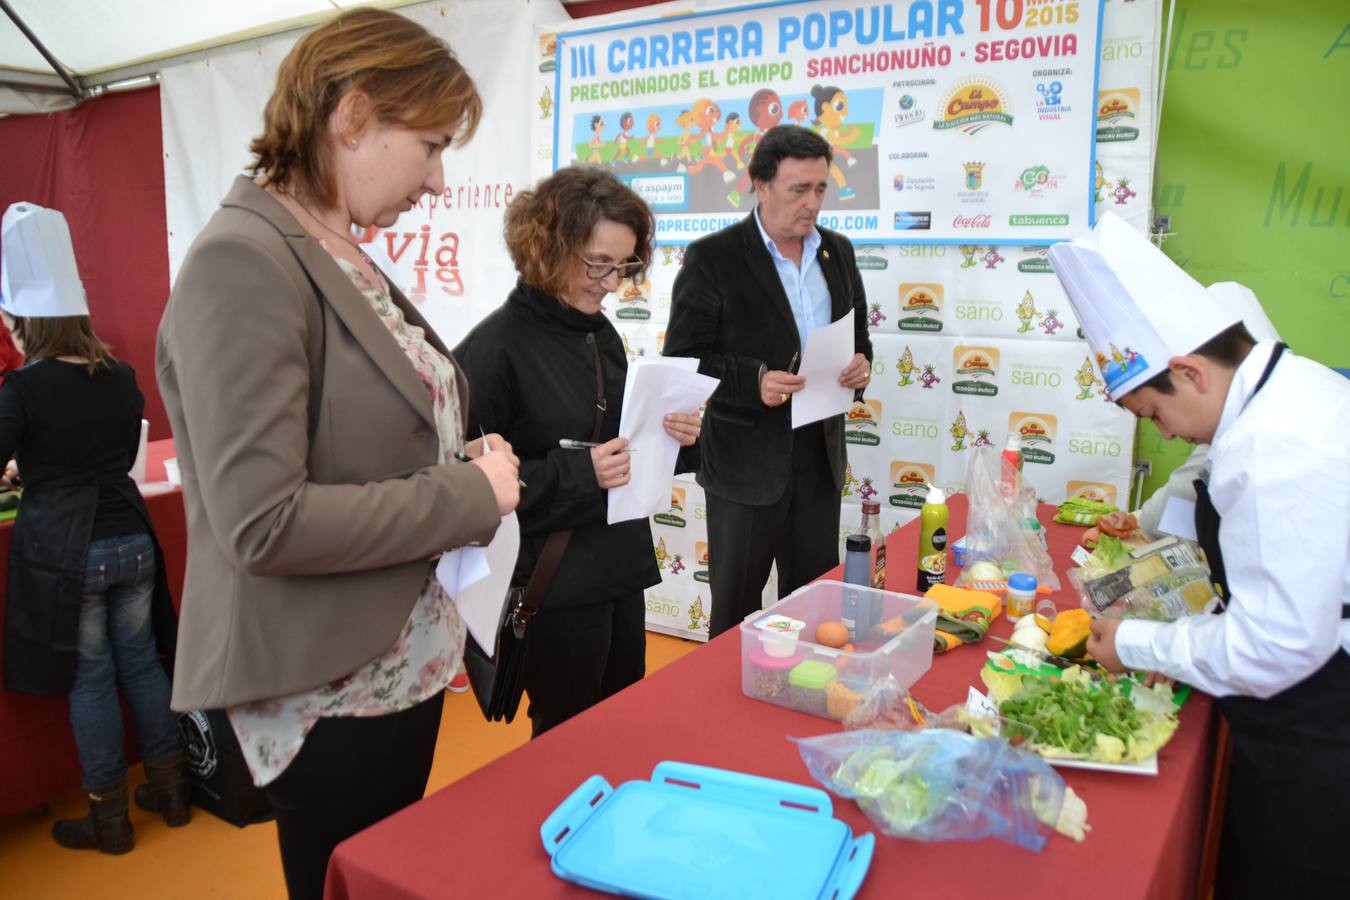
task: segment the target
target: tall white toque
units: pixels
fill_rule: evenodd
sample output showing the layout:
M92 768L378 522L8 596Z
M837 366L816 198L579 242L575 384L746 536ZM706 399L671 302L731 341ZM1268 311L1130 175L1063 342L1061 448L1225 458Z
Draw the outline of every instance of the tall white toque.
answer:
M61 212L22 201L13 204L6 210L0 223L0 291L4 295L0 307L13 317L45 318L87 315L89 311L84 287L80 278L67 222Z
M1048 254L1093 353L1112 401L1118 399L1167 369L1170 358L1188 354L1242 318L1166 256L1143 235L1113 213L1107 212L1091 231L1050 247Z

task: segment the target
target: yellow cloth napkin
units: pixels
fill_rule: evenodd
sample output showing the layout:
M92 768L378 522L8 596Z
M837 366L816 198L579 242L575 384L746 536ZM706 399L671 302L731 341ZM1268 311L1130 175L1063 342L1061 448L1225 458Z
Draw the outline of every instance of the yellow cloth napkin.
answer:
M990 592L972 590L941 584L931 588L924 594L925 598L936 603L939 609L934 638L934 652L942 653L983 639L992 623L1002 612L1002 600L998 595Z

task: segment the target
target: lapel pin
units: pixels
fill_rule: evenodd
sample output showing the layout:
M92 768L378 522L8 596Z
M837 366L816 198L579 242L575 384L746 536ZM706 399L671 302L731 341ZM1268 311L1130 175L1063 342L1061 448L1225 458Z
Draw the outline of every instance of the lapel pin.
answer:
M828 250L822 250L822 257L825 259L829 259L829 255Z

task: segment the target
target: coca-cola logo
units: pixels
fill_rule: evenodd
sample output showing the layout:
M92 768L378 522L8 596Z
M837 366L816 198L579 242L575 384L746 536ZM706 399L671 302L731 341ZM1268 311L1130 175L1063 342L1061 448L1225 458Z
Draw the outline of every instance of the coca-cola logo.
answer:
M954 217L952 224L953 228L971 228L986 229L991 227L992 221L992 217L988 214L981 214L979 215L958 215Z

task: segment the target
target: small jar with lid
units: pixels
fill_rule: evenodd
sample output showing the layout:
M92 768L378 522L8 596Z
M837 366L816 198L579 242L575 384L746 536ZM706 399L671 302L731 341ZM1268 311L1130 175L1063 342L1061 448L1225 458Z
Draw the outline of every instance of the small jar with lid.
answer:
M1034 612L1038 585L1036 578L1031 574L1024 572L1015 572L1009 576L1006 596L1007 616L1010 621L1016 621Z

